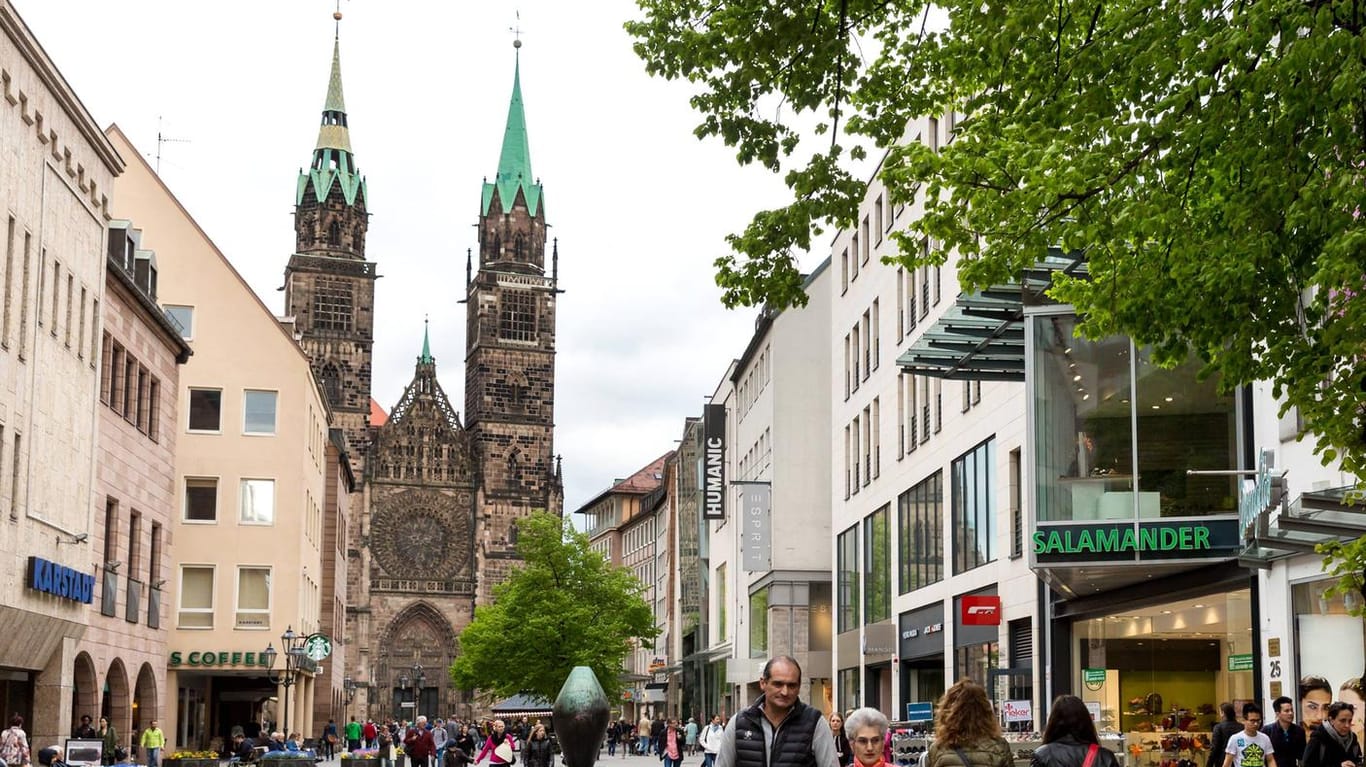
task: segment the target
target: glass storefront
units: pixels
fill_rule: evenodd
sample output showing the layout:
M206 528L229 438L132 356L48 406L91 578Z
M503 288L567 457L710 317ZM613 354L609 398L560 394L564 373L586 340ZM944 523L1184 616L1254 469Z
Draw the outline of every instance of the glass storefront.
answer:
M1235 397L1218 392L1214 376L1200 380L1201 363L1195 357L1169 370L1152 363L1148 350L1135 347L1128 337L1113 336L1095 341L1073 337L1078 318L1069 314L1031 317L1033 356L1031 361L1038 519L1042 521L1073 521L1204 516L1236 512L1238 492L1234 477L1188 475L1188 470L1238 468Z
M1287 685L1283 693L1296 699L1296 710L1300 722L1311 728L1319 725L1328 703L1339 700L1355 704L1358 714L1352 722L1359 741L1366 743L1363 733L1363 688L1361 675L1366 654L1366 623L1348 612L1359 606L1361 597L1354 593L1330 595L1326 592L1336 582L1330 578L1292 585L1291 591L1295 626L1295 661L1300 678L1297 685Z
M1247 589L1148 607L1120 610L1112 614L1073 623L1075 693L1087 702L1101 730L1125 734L1130 755L1137 755L1140 767L1181 760L1181 751L1199 752L1201 735L1207 735L1218 716L1219 704L1232 701L1238 709L1253 697L1253 644L1250 593Z

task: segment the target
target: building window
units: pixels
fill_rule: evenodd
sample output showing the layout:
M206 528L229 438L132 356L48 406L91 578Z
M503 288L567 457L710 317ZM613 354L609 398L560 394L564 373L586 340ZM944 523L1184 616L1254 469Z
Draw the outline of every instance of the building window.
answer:
M874 299L871 309L870 339L871 343L871 367L876 370L880 365L880 299Z
M274 435L276 428L276 418L277 392L264 390L244 390L244 425L243 430L245 434Z
M751 659L764 658L768 657L768 601L769 591L768 587L763 587L749 596L749 651Z
M863 313L860 327L861 331L862 345L861 349L863 368L863 380L867 380L873 366L871 350L872 342L871 321L870 317L871 309Z
M860 263L859 254L859 237L856 232L852 238L851 249L853 253L853 257L851 260L851 282L856 280L859 274Z
M851 338L847 334L844 339L844 397L847 402L851 393Z
M883 239L884 219L883 196L878 196L875 202L874 206L876 242L875 244L880 245Z
M535 297L532 292L523 290L505 290L501 296L499 324L499 337L503 340L530 342L536 340L536 326Z
M898 581L899 593L904 594L943 580L943 511L942 472L935 473L900 495L898 499Z
M861 262L866 265L868 262L870 253L869 218L865 215L862 221L860 230L862 246L860 257Z
M244 567L238 567L237 600L235 615L235 629L270 629L270 601L271 569L267 567Z
M178 628L187 629L206 629L213 628L214 586L214 568L210 566L182 566L179 600Z
M885 505L863 520L864 536L864 625L873 624L890 618L891 589L889 519L889 506Z
M847 248L843 250L841 257L841 294L847 293L850 275L849 252Z
M856 667L848 669L843 669L838 672L838 694L840 704L837 710L844 711L850 711L860 706L860 695L861 669Z
M857 560L857 525L839 534L837 541L837 570L838 586L837 627L839 633L859 628L859 574Z
M192 388L189 392L189 406L188 427L190 431L217 432L221 431L221 417L222 391L218 389L198 389Z
M188 341L193 339L194 307L179 305L167 305L163 308L166 314L180 331L182 338Z
M880 476L880 424L880 397L875 397L871 406L871 416L868 422L872 445L871 454L871 471L873 480Z
M717 566L715 575L717 587L718 620L715 640L717 644L727 641L730 637L727 621L727 566L725 562Z
M896 319L897 337L898 343L905 337L907 329L905 319L905 294L903 289L905 269L899 266L896 271L895 293L896 299Z
M905 373L898 373L897 384L897 436L898 440L897 457L899 461L906 454L906 396Z
M995 560L996 518L994 512L994 438L990 438L952 462L953 552L955 574L964 572Z
M956 648L954 652L955 658L955 679L968 678L984 686L990 686L992 681L988 679L989 670L999 667L999 642L991 642L990 643L976 644Z
M852 379L854 392L858 390L862 377L860 374L860 360L862 353L861 331L859 323L855 323L851 331L852 345L853 375Z
M217 522L217 494L218 482L217 478L185 478L185 497L184 522Z
M349 281L334 279L317 279L315 286L313 305L313 325L314 329L350 332L353 326L353 286Z
M275 519L274 508L274 499L275 484L273 479L242 479L240 486L241 499L239 520L242 524L259 525L272 525Z

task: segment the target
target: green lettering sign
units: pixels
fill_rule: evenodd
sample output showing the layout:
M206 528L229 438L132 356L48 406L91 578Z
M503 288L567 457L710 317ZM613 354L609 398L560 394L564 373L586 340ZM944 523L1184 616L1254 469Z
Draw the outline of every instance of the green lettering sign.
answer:
M1141 525L1137 530L1132 526L1122 526L1117 524L1056 526L1049 529L1036 531L1032 538L1034 553L1038 555L1062 554L1066 555L1089 554L1107 555L1138 552L1189 553L1195 555L1212 550L1210 526L1202 523L1165 523L1158 525Z

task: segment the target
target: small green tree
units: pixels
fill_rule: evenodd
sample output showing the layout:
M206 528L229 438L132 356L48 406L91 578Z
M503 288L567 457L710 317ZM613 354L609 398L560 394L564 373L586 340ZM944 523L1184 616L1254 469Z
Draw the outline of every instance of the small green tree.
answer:
M642 597L645 588L627 568L610 566L601 555L590 550L588 538L556 515L538 511L519 522L518 552L525 564L515 568L505 582L495 587L493 604L477 608L473 620L460 635L461 652L450 668L451 679L461 688L487 690L503 696L525 693L553 700L573 666L591 666L610 699L620 691L619 674L633 638L650 648L659 632L651 608Z

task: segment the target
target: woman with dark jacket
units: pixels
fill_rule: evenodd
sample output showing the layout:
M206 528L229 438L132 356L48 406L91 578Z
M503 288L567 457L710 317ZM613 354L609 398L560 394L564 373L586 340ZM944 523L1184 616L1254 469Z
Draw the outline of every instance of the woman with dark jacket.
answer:
M455 740L455 746L468 755L473 755L478 747L475 737L473 725L461 725L459 734Z
M1118 760L1113 752L1100 746L1097 732L1089 711L1081 699L1073 695L1060 695L1053 703L1042 739L1043 745L1033 753L1032 767L1118 767Z
M1220 767L1223 763L1229 739L1245 728L1238 722L1233 704L1229 702L1223 702L1220 706L1223 719L1213 726L1211 736L1212 742L1206 767ZM1277 767L1294 767L1293 765L1279 766Z
M1361 747L1351 727L1355 711L1353 705L1345 702L1335 702L1327 707L1324 725L1317 728L1309 738L1300 767L1362 767L1363 755Z
M840 767L848 767L852 764L854 757L845 729L843 717L838 711L832 711L829 717L829 723L834 741L837 761Z
M522 748L522 754L526 767L551 767L552 757L552 749L550 740L543 724L536 724Z

